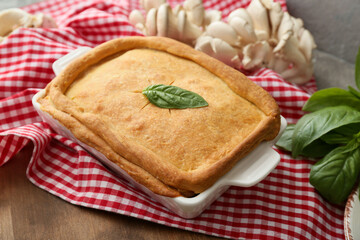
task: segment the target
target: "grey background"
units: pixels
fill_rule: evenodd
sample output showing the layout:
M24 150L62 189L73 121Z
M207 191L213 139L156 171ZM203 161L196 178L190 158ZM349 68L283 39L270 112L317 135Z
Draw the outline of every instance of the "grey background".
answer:
M305 26L313 35L318 48L314 52L315 66L314 73L319 89L330 87L337 87L346 88L348 85L355 86L354 79L354 64L357 52L360 45L360 0L287 0L288 9L291 16L302 18ZM21 7L41 0L0 0L0 10L13 7Z
M295 17L299 17L303 19L305 27L313 34L318 49L314 51L315 61L315 77L319 88L334 87L339 87L346 88L348 85L355 86L354 79L354 65L357 52L360 45L360 0L287 0L288 9L290 14Z

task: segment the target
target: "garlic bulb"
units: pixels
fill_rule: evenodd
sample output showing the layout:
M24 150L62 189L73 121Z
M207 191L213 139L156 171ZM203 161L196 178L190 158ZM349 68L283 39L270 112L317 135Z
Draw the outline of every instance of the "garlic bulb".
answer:
M253 0L247 8L239 8L229 14L226 21L222 20L221 12L216 10L205 10L201 0L188 0L172 9L164 0L142 0L143 6L147 13L145 19L138 10L134 10L129 17L130 22L145 35L165 36L182 41L235 68L252 71L264 67L272 69L280 74L285 80L298 84L303 84L310 80L313 73L312 50L317 47L310 32L304 28L302 20L291 16L282 10L280 3L269 0ZM153 6L150 10L148 6Z
M41 27L48 28L57 27L56 23L52 18L41 13L34 15L30 14L23 10L18 8L5 9L7 10L0 11L0 42L3 40L9 35L16 29L22 27L30 28L31 27Z
M187 8L187 10L180 6L173 10L168 3L162 3L156 8L152 8L147 10L146 18L144 18L139 10L134 10L130 13L129 18L129 22L142 32L145 36L160 36L172 38L183 42L192 45L195 40L203 33L201 27L190 21L189 16L193 16L192 20L196 19L196 23L202 22L203 18L198 16L200 11L196 9L197 16L188 15L189 12L193 13L192 9ZM151 3L146 3L149 5Z

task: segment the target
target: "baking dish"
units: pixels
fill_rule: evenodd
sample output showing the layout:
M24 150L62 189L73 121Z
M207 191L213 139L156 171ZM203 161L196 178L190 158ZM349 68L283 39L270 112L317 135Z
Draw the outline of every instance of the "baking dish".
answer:
M34 106L44 121L48 123L56 132L77 142L83 147L95 156L105 165L118 175L122 176L138 188L153 198L178 215L185 218L193 218L199 215L203 211L226 190L231 186L237 186L248 187L256 184L267 176L276 166L280 160L280 156L272 147L277 138L269 142L263 142L252 152L236 164L234 168L220 179L210 188L194 197L190 198L181 197L173 198L166 197L155 194L133 180L126 172L105 157L105 156L94 149L81 142L76 139L71 132L48 114L40 109L37 99L44 95L45 91L42 90L34 96L33 101ZM90 50L92 48L84 47L71 52L53 63L53 69L56 75L73 60ZM281 123L280 135L286 126L286 121L282 116Z

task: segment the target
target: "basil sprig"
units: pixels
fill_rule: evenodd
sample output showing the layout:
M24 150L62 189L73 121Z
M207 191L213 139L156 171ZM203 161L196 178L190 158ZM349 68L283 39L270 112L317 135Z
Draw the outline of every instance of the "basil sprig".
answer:
M326 134L337 128L350 124L355 123L360 124L360 112L350 107L346 106L337 106L333 107L327 107L311 113L305 115L299 120L294 129L292 140L292 153L293 157L298 156L303 149L309 145L314 141L322 137Z
M346 145L337 147L334 149L321 160L316 163L311 169L310 176L310 183L326 198L331 202L339 204L345 201L349 194L352 190L359 174L360 168L360 151L359 144L356 140L352 140Z
M309 100L310 101L307 101L303 107L303 111L313 112L324 108L333 106L344 105L352 107L358 110L360 110L360 97L347 90L338 88L329 88L321 90L320 90L314 93Z
M153 104L161 108L170 108L168 109L174 108L178 109L191 108L195 108L208 106L208 103L201 96L196 93L187 90L171 85L155 84L157 85L150 85L141 92L149 99L149 101Z
M302 117L295 125L289 125L286 129L282 136L276 144L280 148L292 152L293 158L302 155L308 157L323 158L313 165L310 172L309 181L318 191L322 196L332 203L339 204L343 203L351 192L359 177L360 173L360 65L360 47L356 59L355 70L355 81L357 89L349 86L347 90L336 88L330 88L321 90L314 93L304 105L303 110L309 112Z

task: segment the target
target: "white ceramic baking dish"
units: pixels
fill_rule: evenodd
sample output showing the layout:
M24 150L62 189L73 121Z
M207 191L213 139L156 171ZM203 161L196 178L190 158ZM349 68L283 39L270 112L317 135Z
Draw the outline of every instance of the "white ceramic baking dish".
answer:
M287 124L285 119L281 116L281 128L278 137L272 141L262 143L248 155L242 159L225 175L221 178L210 188L194 197L190 198L181 197L173 198L166 197L155 194L135 181L124 171L118 166L109 160L101 153L76 139L72 133L50 115L43 111L41 109L37 99L45 94L45 90L41 90L32 98L32 103L42 119L52 127L54 131L76 142L93 155L117 175L124 178L130 182L140 190L163 205L176 214L184 218L193 218L199 215L208 207L223 193L231 186L251 187L262 180L277 166L280 161L280 156L272 147L284 130ZM87 47L83 47L75 50L64 56L53 63L53 69L56 75L60 73L71 61L92 49Z

